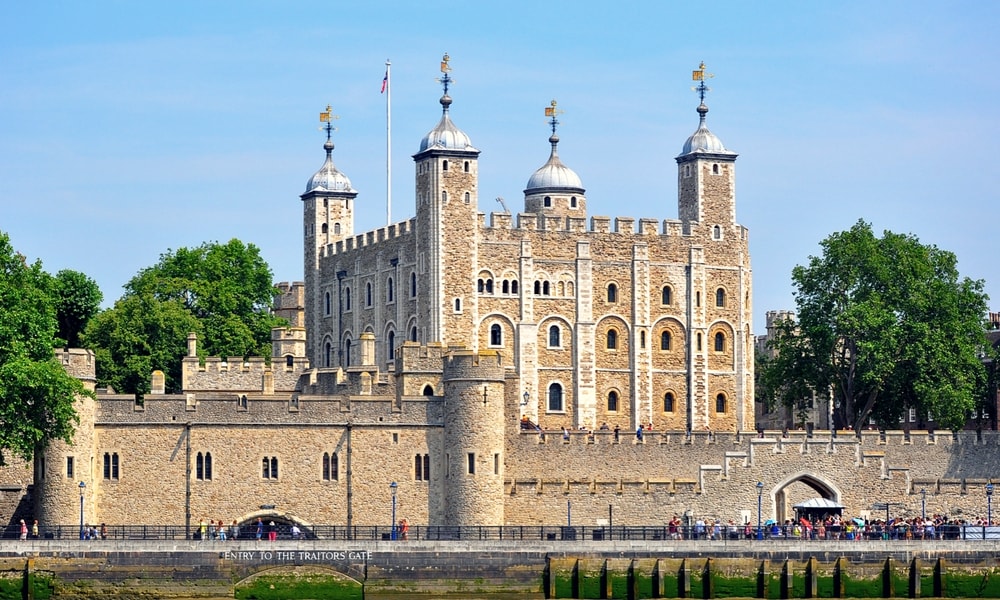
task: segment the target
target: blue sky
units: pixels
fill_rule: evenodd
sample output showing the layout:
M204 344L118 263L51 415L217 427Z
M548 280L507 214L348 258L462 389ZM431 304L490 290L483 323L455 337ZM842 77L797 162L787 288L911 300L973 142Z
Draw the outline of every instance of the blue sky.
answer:
M438 62L445 51L452 57L452 117L480 150L480 211L500 210L497 195L516 213L523 205L523 185L549 154L544 108L555 98L561 107L560 156L583 179L590 215L677 218L675 157L698 123L689 73L703 60L712 74L708 125L739 158L737 162L737 220L750 228L754 275L754 330L763 333L765 310L794 308L789 272L819 252L819 241L862 220L957 253L962 275L985 280L993 311L1000 309L1000 275L997 264L1000 174L993 152L999 137L1000 3L988 2L473 2L440 4L416 2L7 2L0 5L0 230L10 235L15 248L53 273L68 267L96 279L109 306L129 279L169 249L237 238L260 247L277 280L302 279L301 192L324 158L317 114L329 103L337 115L334 160L358 191L355 233L386 224L385 97L379 94L386 58L392 60L392 214L394 222L413 216L413 162L419 140L440 119Z

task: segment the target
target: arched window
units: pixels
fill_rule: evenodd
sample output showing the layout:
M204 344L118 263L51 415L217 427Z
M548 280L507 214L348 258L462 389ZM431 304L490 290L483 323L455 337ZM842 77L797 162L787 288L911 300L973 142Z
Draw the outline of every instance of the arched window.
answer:
M607 411L612 412L618 412L618 405L619 397L617 392L612 390L608 393L607 400Z
M371 307L373 302L372 295L372 287L371 283L366 283L366 306Z
M640 333L640 349L645 349L646 347L646 334L645 330L641 330Z
M714 348L716 352L725 352L725 337L724 333L720 332L716 332L714 339Z
M286 355L285 358L285 362L286 368L290 368L294 367L294 356L292 355Z
M518 284L517 280L512 280L511 285L511 293L513 294L517 294L518 292Z
M417 328L415 325L411 327L410 334L410 341L413 342L417 342L418 340L418 335Z
M562 386L558 383L552 383L548 388L548 410L551 411L560 412L564 410L563 405L563 391Z
M324 296L324 314L328 316L331 314L332 306L331 300L331 296L330 292L326 292Z
M415 272L411 272L410 285L410 297L415 298L417 294L417 277Z
M196 458L196 480L212 480L212 458L210 453L204 453L198 452Z
M542 294L547 296L550 295L550 284L548 281L544 281L542 285Z
M661 334L660 345L660 349L668 352L671 348L671 335L669 331L663 331Z
M607 349L612 350L617 349L618 345L618 334L617 330L613 329L608 329L606 336L606 345Z
M675 402L673 392L666 392L663 399L663 412L674 412L674 406Z
M727 410L727 399L724 393L719 393L716 397L716 413L725 413Z
M721 228L719 225L715 225L714 227L713 225L713 239L718 240L720 240L722 236L721 235Z
M469 205L471 201L471 197L470 192L465 192L464 195L464 202Z
M323 223L321 226L321 233L325 234L328 233L328 225L327 223Z
M502 329L499 324L493 323L490 328L490 346L502 346Z
M423 396L428 397L434 396L434 391L432 386L428 384L424 386L422 393Z
M387 337L387 360L390 361L394 360L395 334L393 330L389 330Z
M577 206L577 197L573 196L571 196L570 201L570 207L572 208L576 208Z
M485 283L486 293L492 294L494 290L493 287L493 280L491 279L487 279Z
M323 479L327 481L335 481L339 479L339 461L337 453L323 453Z
M442 170L444 171L448 171L449 169L449 161L447 160L443 160L442 163Z
M336 235L340 235L341 231L341 227L340 223L335 223L334 226L334 234Z
M394 281L392 277L387 280L386 292L387 302L394 302Z
M661 304L666 305L670 305L672 302L672 289L668 286L663 286L661 293Z
M558 325L550 325L548 333L548 346L553 348L557 348L561 346L561 341L560 337L561 331Z
M461 302L461 298L455 298L454 301L454 312L459 313L461 312L462 308Z
M716 297L715 304L716 302L716 307L724 307L726 300L726 294L724 288L718 288L715 295Z
M617 301L618 291L617 284L612 283L607 286L607 303L616 303Z
M441 193L441 197L442 203L447 203L448 199L448 195L447 191L442 191Z
M483 293L485 289L485 283L484 281L481 277L477 282L477 290L479 293Z
M712 168L713 174L719 174L719 166L716 162L716 164L713 164Z
M551 207L551 197L547 196L545 196L543 201L544 207Z
M470 171L470 162L468 161L464 161L463 168L463 169L465 173L469 173Z
M351 310L351 288L347 287L344 292L344 296L345 308L346 312Z
M503 280L502 285L502 294L506 294L510 293L510 288L509 281L507 280Z
M344 366L351 366L351 356L352 342L350 338L346 338L344 345Z
M324 367L330 367L332 359L332 343L327 342L324 347Z
M537 279L534 283L534 294L537 295L541 295L541 282Z

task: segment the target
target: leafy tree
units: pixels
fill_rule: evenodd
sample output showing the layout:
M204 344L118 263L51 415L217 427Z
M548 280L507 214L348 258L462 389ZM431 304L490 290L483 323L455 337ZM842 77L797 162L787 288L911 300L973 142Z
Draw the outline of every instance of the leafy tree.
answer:
M103 296L96 282L84 274L76 271L68 270L61 270L56 274L54 286L58 327L58 334L66 347L80 347L80 336L91 318L98 312Z
M67 373L55 356L57 323L54 296L55 280L43 271L39 261L29 266L23 256L15 252L7 235L0 232L0 465L6 464L6 456L10 454L29 461L37 448L56 438L70 443L77 419L74 403L78 397L90 395L81 382Z
M156 369L164 371L168 391L178 391L181 384L181 359L187 354L186 339L190 331L199 335L199 354L229 357L270 356L270 330L286 323L270 312L275 290L270 269L255 246L234 239L225 244L207 243L195 248L183 248L163 254L157 264L142 270L125 285L125 293L113 308L95 318L86 331L85 340L97 353L98 382L128 393L148 392L150 372Z
M908 408L933 417L936 422L952 429L963 427L986 389L986 373L980 357L987 349L983 318L987 310L983 282L958 277L956 257L952 253L918 243L917 237L886 232L878 239L868 223L860 221L848 231L833 234L821 243L822 257L810 257L808 266L796 266L792 272L797 308L797 320L780 323L770 344L775 355L762 361L761 394L767 402L790 404L812 393L833 399L835 426L861 428L871 415L883 427L898 422Z

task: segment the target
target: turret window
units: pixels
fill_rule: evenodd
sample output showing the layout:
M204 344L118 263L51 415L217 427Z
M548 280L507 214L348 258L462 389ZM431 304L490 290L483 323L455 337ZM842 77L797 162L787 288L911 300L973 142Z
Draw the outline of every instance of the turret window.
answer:
M393 278L388 278L386 284L386 299L388 303L394 302L394 282Z
M718 288L715 295L716 297L715 301L716 307L725 307L726 303L726 291L722 288Z
M352 307L351 304L351 287L346 287L344 291L344 297L345 311L350 311Z
M414 464L415 480L420 481L430 481L430 454L416 454L414 460Z
M410 297L414 299L417 295L417 277L415 272L411 272L410 285Z
M712 169L713 174L718 175L720 171L719 169L719 165L716 163L717 164L713 164Z
M551 197L547 196L545 196L543 202L544 207L551 207Z
M660 350L667 351L671 350L671 333L668 331L664 331L661 333L660 344Z
M326 292L324 295L324 315L329 316L331 315L332 305L330 292Z
M684 165L684 177L690 177L691 175L691 169L689 164Z
M673 392L666 392L664 396L663 403L663 412L674 412L675 408L675 400Z
M722 239L722 235L721 228L718 224L713 227L713 239L716 240L720 240Z
M470 172L470 162L468 161L464 161L463 166L463 170L466 174Z
M321 226L321 233L325 234L328 233L328 225L327 223L323 223Z
M392 330L390 330L387 335L387 361L394 361L395 337L395 332Z
M464 195L464 203L466 204L470 204L471 200L471 196L470 192L465 192Z
M606 348L609 350L616 350L618 346L618 334L617 330L613 329L608 329L606 336Z
M455 298L454 301L454 312L457 313L461 313L462 311L462 305L461 298Z
M573 196L570 199L570 207L573 208L577 208L577 197Z
M616 303L618 300L618 288L616 284L612 283L607 286L607 303Z
M716 397L715 407L717 413L727 413L727 399L724 393L719 393Z
M661 291L661 305L668 305L672 304L672 290L670 286L664 286Z
M335 223L334 226L334 234L336 235L340 235L341 231L341 227L340 223Z
M497 347L502 346L503 341L502 334L502 327L498 324L491 324L490 331L490 346Z
M558 383L552 383L548 388L548 412L564 412L563 401L563 387Z
M551 348L561 348L561 331L558 325L550 325L548 332L548 346Z
M447 160L443 160L442 163L442 170L444 171L448 171L449 169L449 161Z
M418 342L418 333L417 328L415 325L411 327L410 334L410 341L414 342Z
M507 280L503 280L501 290L503 294L506 294L510 293L510 288L509 281Z
M608 393L607 400L607 412L617 412L619 403L619 396L617 391L611 391Z
M366 306L371 307L373 302L372 293L372 287L371 283L366 283Z
M724 352L726 344L725 334L721 332L717 332L714 336L714 348L716 352Z
M204 453L199 452L196 457L196 480L207 481L212 480L213 477L212 472L213 471L212 456L209 452Z

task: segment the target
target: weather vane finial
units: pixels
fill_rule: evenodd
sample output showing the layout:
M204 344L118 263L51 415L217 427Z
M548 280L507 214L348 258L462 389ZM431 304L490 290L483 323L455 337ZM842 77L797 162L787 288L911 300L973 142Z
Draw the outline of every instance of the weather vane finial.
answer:
M448 93L449 84L453 82L453 81L449 74L451 68L449 64L450 58L446 51L440 62L440 70L443 74L442 77L435 79L443 85L444 93L446 96Z
M702 60L697 70L692 71L692 81L699 81L699 85L692 87L692 90L698 92L701 103L704 103L705 96L707 92L711 91L711 88L707 87L705 83L705 79L714 77L714 74L705 72L705 64Z
M550 106L545 108L545 116L550 118L549 122L553 133L555 135L557 126L559 123L556 116L565 112L557 109L557 102L554 98L550 103Z
M320 113L319 118L320 122L327 125L319 127L320 131L325 130L327 134L327 140L330 141L332 132L337 129L331 125L333 120L339 119L339 115L332 115L332 106L328 104L325 111Z

